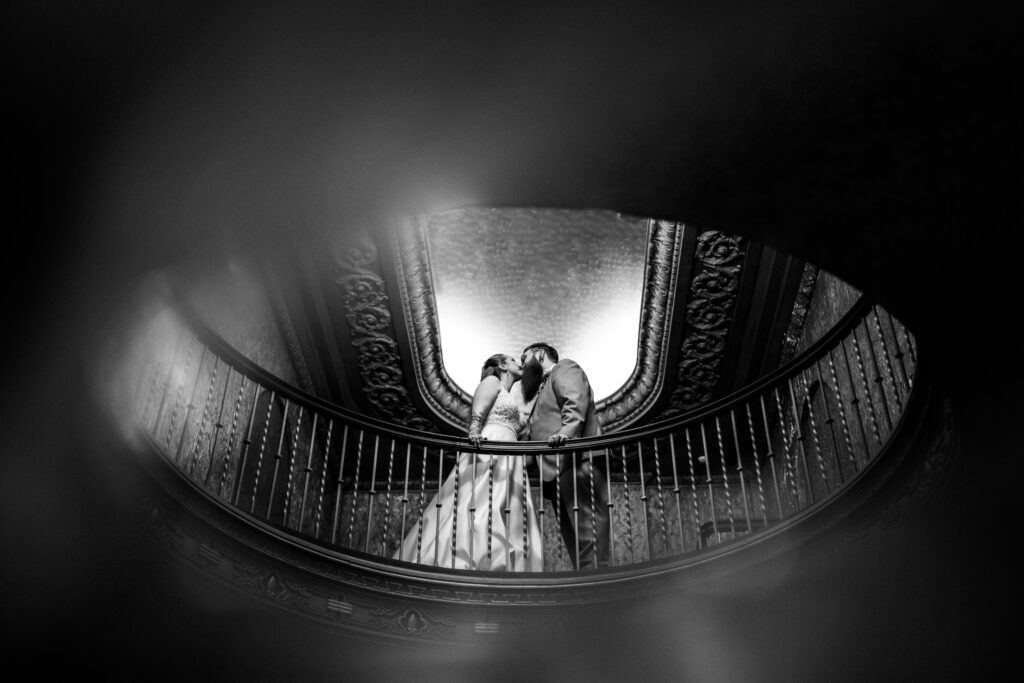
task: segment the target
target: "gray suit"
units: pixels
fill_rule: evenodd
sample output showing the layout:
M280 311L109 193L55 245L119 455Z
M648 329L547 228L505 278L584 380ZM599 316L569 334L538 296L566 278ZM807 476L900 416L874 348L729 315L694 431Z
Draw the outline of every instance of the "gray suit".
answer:
M604 451L573 453L564 448L557 453L543 456L545 471L551 474L558 472L556 488L554 481L544 483L544 496L558 506L562 536L574 567L605 566L609 565L610 549L609 516L605 475L602 469ZM544 440L558 432L571 439L601 435L602 430L597 414L593 392L586 374L578 364L568 359L560 359L552 369L538 394L529 423L529 440Z

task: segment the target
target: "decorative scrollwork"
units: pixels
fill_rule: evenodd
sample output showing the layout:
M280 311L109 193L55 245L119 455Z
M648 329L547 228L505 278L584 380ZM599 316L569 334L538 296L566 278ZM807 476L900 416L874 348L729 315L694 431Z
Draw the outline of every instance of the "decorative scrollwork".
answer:
M720 377L719 370L738 292L744 252L741 238L730 236L717 231L706 231L697 238L696 261L700 269L693 278L691 290L696 296L688 303L686 313L687 332L681 347L681 361L677 375L678 383L670 399L669 406L660 417L670 417L696 408L709 402Z
M379 608L371 610L371 618L376 619L370 626L388 632L424 637L450 636L454 635L456 624L451 619L432 617L415 608L383 609Z
M717 231L706 231L698 238L697 253L698 258L707 268L728 270L739 269L744 253L739 239Z
M358 354L358 364L365 394L381 417L422 431L437 431L432 423L417 413L405 387L398 344L393 335L390 305L383 278L371 269L377 262L377 247L368 239L362 239L352 245L339 256L337 265L338 275L335 281L341 291L352 343Z
M686 339L681 347L684 359L681 363L681 367L696 367L702 365L706 365L721 354L726 346L723 336L707 334L695 334ZM696 328L705 332L714 331L715 327L702 328Z

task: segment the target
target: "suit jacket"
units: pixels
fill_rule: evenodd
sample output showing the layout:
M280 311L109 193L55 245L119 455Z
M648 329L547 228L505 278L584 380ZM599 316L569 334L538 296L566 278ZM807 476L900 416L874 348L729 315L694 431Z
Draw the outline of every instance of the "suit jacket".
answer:
M555 433L561 433L570 439L601 435L603 432L598 417L593 392L586 374L577 363L569 359L560 359L551 370L546 381L537 396L530 421L528 439L543 441ZM545 479L550 480L555 476L557 455L544 455L543 459L547 465L542 470ZM563 470L572 463L572 458L562 455L560 464ZM604 455L602 450L593 455Z

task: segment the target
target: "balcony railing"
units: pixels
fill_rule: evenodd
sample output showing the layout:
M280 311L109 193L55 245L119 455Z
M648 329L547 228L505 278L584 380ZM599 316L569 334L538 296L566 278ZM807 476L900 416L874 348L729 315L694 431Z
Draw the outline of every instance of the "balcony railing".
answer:
M742 391L680 418L599 437L570 441L557 457L577 460L589 454L606 454L607 495L611 526L611 565L620 567L684 555L766 530L838 494L878 455L897 428L913 387L917 360L915 339L886 310L861 299L828 334L791 362ZM486 443L474 450L466 439L421 432L353 413L296 389L246 359L201 323L174 307L150 319L137 341L142 352L134 370L134 419L146 438L176 468L210 496L284 532L340 552L380 558L398 568L410 564L390 559L421 517L436 512L426 507L463 453L475 453L473 463L554 453L539 442ZM541 522L544 571L574 571L551 502L542 498L537 475L522 467ZM460 469L459 477L491 477L490 467ZM480 501L458 501L456 514L465 514ZM434 555L427 554L419 562L432 566Z

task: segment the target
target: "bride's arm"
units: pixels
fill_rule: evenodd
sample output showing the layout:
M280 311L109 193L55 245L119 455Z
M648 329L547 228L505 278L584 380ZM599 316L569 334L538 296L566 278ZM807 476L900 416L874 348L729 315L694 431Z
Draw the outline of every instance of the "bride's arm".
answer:
M474 393L471 410L471 417L467 436L474 446L479 446L480 442L486 440L481 435L482 426L500 390L500 380L494 376L488 376L479 383Z

